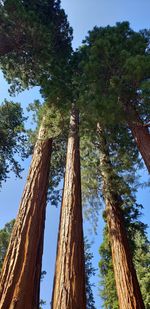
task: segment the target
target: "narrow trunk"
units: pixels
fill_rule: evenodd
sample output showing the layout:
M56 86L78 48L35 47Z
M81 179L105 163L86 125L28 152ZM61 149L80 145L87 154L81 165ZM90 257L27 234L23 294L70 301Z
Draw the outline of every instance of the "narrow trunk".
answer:
M71 115L69 136L68 141L67 155L65 179L63 196L61 210L59 231L56 262L55 274L53 291L52 304L53 309L86 309L85 290L85 280L84 257L83 232L82 221L81 191L80 166L79 140L78 133L78 113L74 106L73 106Z
M22 198L19 211L13 230L9 245L2 269L0 280L0 309L39 309L39 299L40 281L43 246L43 242L45 219L45 215L47 192L49 176L50 158L52 147L52 139L46 139L44 126L42 125L40 129L37 141L35 147L31 165Z
M106 206L106 215L108 227L109 237L111 246L113 266L114 270L117 291L119 304L119 309L145 309L141 294L139 285L133 263L127 238L123 215L121 210L122 200L115 188L114 182L116 178L114 171L109 158L109 153L103 130L98 123L98 130L100 145L100 164L101 172L103 183L103 194Z
M142 157L149 172L150 174L150 135L148 127L144 125L139 116L137 112L131 104L127 104L123 106L125 110L128 123L130 129L137 145L137 147Z

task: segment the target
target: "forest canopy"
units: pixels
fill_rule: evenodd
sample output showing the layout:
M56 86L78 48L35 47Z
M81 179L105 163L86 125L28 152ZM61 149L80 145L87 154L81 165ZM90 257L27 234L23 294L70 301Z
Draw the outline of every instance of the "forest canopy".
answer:
M81 308L86 309L95 309L92 278L97 271L92 264L94 257L89 240L84 235L84 221L97 232L99 223L104 220L103 234L99 236L99 296L103 301L103 309L150 309L150 278L148 270L150 270L150 245L147 234L147 225L141 220L144 207L139 203L137 193L142 183L138 176L145 167L150 173L150 134L149 130L150 108L150 29L136 31L132 30L128 21L118 22L113 26L100 27L96 26L91 30L76 51L72 49L73 31L59 0L39 0L23 1L5 0L0 2L0 64L4 77L9 85L9 91L12 96L37 85L42 99L30 102L27 112L32 114L34 123L32 130L26 130L27 117L23 114L23 105L5 99L0 106L0 186L6 181L12 169L20 178L22 168L19 156L24 160L32 154L30 166L17 216L0 230L0 308L35 309L44 306L44 301L40 299L40 287L42 275L42 260L44 241L46 206L49 201L51 205L60 206L60 220L58 230L57 250L51 302L51 309ZM104 239L100 245L100 236Z

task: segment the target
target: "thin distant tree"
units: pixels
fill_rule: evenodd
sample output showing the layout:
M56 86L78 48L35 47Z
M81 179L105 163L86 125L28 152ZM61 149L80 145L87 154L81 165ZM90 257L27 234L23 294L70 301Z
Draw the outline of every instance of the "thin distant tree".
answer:
M57 248L57 252L55 272L52 301L52 308L62 308L66 309L81 308L86 308L85 283L85 268L83 235L82 216L81 193L80 164L79 139L78 131L79 123L79 117L77 108L73 105L71 113L69 134L67 151L66 168L63 194L61 210L59 232Z
M95 285L91 283L91 277L95 276L96 270L92 265L93 253L91 253L91 244L89 242L87 237L84 238L84 243L85 261L85 273L86 291L86 309L96 309L95 304L95 302L92 287L96 286Z

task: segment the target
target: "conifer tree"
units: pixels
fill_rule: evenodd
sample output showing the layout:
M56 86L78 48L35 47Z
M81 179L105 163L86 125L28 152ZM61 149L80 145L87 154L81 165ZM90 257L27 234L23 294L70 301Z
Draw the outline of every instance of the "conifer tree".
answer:
M67 151L66 168L63 194L61 210L59 232L57 248L57 252L55 272L52 301L52 308L66 308L70 309L77 308L86 308L85 283L84 249L83 238L82 216L81 193L80 164L79 139L78 133L79 119L78 110L73 104L71 113L69 134Z
M1 270L3 262L7 249L10 237L12 230L15 220L14 220L10 221L11 222L5 224L4 228L0 230L0 273L1 271Z
M6 99L0 106L0 186L2 181L7 179L9 171L13 170L18 177L21 171L21 167L15 157L16 152L24 159L28 154L28 150L27 137L24 126L24 123L26 119L23 115L23 111L19 103L8 102Z
M132 253L133 260L140 286L145 307L145 308L149 308L149 287L150 281L148 269L149 267L149 253L150 248L148 240L146 234L145 230L146 226L140 222L138 218L140 214L139 210L141 205L134 205L134 201L131 197L128 202L130 206L126 204L124 209L123 208L126 226L128 233L128 239ZM100 247L100 256L101 256L99 265L101 277L100 286L101 286L100 290L100 294L103 299L104 303L103 307L106 308L118 309L119 308L116 289L115 288L115 281L113 268L111 255L111 251L109 239L107 226L105 226L103 236L103 242Z
M39 303L40 278L43 247L43 241L47 192L49 180L50 159L52 150L52 143L53 131L51 127L52 122L47 121L51 112L51 103L46 112L41 120L37 140L35 145L28 177L23 194L19 210L12 233L9 245L2 269L0 281L0 308L7 308L11 307L20 308L38 308ZM31 1L30 3L27 1L4 1L1 6L1 17L5 12L2 27L3 31L6 25L11 26L12 22L16 22L20 20L22 26L26 28L26 19L31 31L38 33L37 28L33 30L32 21L36 21L37 27L41 27L40 32L44 40L37 41L41 44L41 49L33 48L28 35L29 33L25 31L25 48L19 49L19 52L14 50L8 54L1 58L1 64L5 75L10 82L14 82L17 86L25 88L29 85L38 84L43 89L43 95L47 96L47 90L49 87L49 79L51 84L51 91L56 93L58 89L55 82L62 78L62 71L68 61L68 57L70 57L71 47L71 34L65 13L60 7L60 1ZM14 8L17 8L18 19L16 20L15 12ZM28 289L28 282L30 282L30 289ZM47 53L44 57L43 50ZM46 43L45 41L44 32L46 36ZM18 29L18 25L14 30ZM47 46L47 50L43 47ZM43 27L40 23L43 22Z
M96 269L93 267L92 262L93 257L94 257L92 253L91 252L91 246L86 236L84 239L84 243L85 261L85 272L86 290L86 309L96 309L95 306L95 302L93 294L92 288L94 285L95 284L91 284L91 277L95 275Z
M138 154L135 149L134 144L130 143L130 137L129 139L128 152L126 152L126 147L124 142L128 140L128 131L124 128L120 127L118 132L118 124L116 128L111 126L106 130L105 128L105 135L107 131L107 142L106 144L106 140L99 137L101 133L100 131L97 137L92 134L92 130L88 131L87 135L91 135L91 139L85 137L84 144L82 150L82 179L84 199L85 201L90 202L89 197L90 191L93 196L92 204L93 202L96 208L98 203L102 197L107 205L105 213L106 213L107 222L109 222L109 239L113 256L113 268L121 267L116 276L115 275L116 284L119 279L119 291L117 290L120 308L136 308L136 302L140 308L144 308L138 283L132 261L132 257L127 238L127 231L125 228L123 214L121 208L127 203L129 203L128 196L132 189L128 187L122 179L121 176L128 182L132 184L135 180L134 171L134 164L138 162ZM127 287L124 279L120 277L123 271L127 280L129 280ZM131 284L130 290L134 293L128 296L128 287ZM93 166L92 172L95 178L91 178L91 166ZM122 250L120 249L118 254L118 246L121 246ZM112 209L109 208L109 202L112 206ZM91 212L95 210L92 206ZM126 293L121 297L122 292ZM117 297L112 293L112 297ZM109 148L109 152L107 147L108 142ZM115 257L117 261L115 265ZM131 277L133 281L129 281ZM112 229L111 223L113 226L113 232ZM99 166L99 159L101 163ZM96 216L98 210L96 209ZM111 158L109 153L110 151L111 154ZM99 193L100 189L102 193ZM107 254L106 256L106 262L107 260Z
M125 223L121 207L123 203L122 197L118 193L116 190L116 181L118 181L112 167L109 155L109 151L105 137L104 128L103 130L99 123L97 127L99 139L100 161L100 169L102 178L103 188L103 194L105 202L106 208L106 218L108 226L108 230L111 247L113 265L115 277L117 291L119 306L121 308L145 308L142 298L139 285L133 263L129 245L127 237L127 233L125 227Z
M66 62L71 52L71 48L72 30L68 23L66 15L60 4L60 0L33 1L33 0L25 1L27 0L5 0L0 2L0 59L1 67L5 77L9 83L12 83L12 91L35 85L41 85L43 82L43 87L46 87L45 83L55 75L57 71L61 72L62 67Z
M84 99L89 110L95 108L95 110L107 125L109 123L127 123L132 133L132 135L140 153L149 171L150 171L150 136L148 127L149 125L149 116L150 112L149 107L149 77L150 61L149 50L150 32L147 30L136 32L131 29L128 22L121 23L118 23L113 27L108 26L104 28L100 27L101 28L96 27L91 31L86 39L84 44L80 51L81 57L81 65L80 63L83 81L81 91L81 99Z
M21 202L18 215L16 219L6 256L3 265L0 278L0 308L8 308L12 307L19 308L38 308L39 304L39 295L40 283L41 267L43 247L43 239L45 216L45 211L49 174L50 158L52 146L52 139L48 137L43 138L45 134L45 130L43 126L41 126L36 143L28 176ZM28 282L30 282L30 289L28 289Z

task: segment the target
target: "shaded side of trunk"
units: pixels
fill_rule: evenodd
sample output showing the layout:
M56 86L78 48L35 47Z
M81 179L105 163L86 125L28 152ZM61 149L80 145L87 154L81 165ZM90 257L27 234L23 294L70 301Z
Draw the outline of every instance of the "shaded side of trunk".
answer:
M72 110L70 124L70 131L68 141L67 153L66 168L63 196L61 210L59 232L57 251L55 274L53 291L52 304L53 309L86 309L85 290L85 280L84 251L83 236L82 217L81 194L80 162L78 127L78 112L73 106Z
M142 157L149 172L150 174L150 135L148 127L144 125L139 116L137 112L134 107L130 104L126 104L125 106L124 104L124 108L129 127L135 140L138 149L141 154Z
M39 132L38 139L36 143L28 176L24 190L17 218L13 230L9 245L2 269L0 281L0 309L39 309L39 299L40 281L43 247L43 243L45 220L45 214L47 193L49 177L50 158L52 149L52 139L45 139L45 130L43 125L42 125Z
M111 246L113 266L114 270L117 291L119 304L119 309L145 309L141 294L139 285L133 263L128 242L122 210L121 211L122 200L121 198L115 189L115 182L116 176L113 170L109 157L109 152L105 138L104 132L98 123L98 130L100 145L100 165L103 184L103 194L106 206L106 216L107 220L109 237Z

